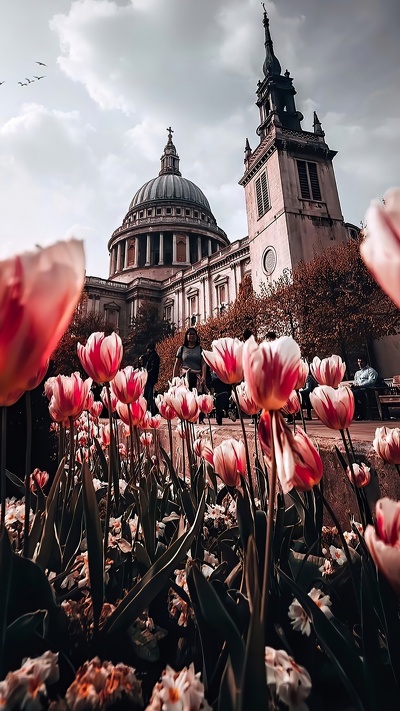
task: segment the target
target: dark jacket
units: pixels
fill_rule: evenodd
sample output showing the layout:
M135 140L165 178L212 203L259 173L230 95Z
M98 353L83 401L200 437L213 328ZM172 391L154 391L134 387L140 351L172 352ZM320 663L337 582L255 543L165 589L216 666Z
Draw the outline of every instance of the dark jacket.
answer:
M148 376L147 383L154 385L158 379L160 363L160 358L157 352L155 350L145 353L141 358L141 363L143 367L147 370Z

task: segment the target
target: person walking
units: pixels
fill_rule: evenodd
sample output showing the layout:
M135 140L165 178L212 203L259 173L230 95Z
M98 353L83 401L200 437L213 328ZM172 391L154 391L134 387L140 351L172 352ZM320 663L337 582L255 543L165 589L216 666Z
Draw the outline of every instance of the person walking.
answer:
M158 380L160 363L160 358L156 350L156 343L151 341L147 344L145 353L140 359L140 363L147 371L147 379L144 391L144 396L147 402L148 410L154 415L156 414L157 410L154 399L154 388Z

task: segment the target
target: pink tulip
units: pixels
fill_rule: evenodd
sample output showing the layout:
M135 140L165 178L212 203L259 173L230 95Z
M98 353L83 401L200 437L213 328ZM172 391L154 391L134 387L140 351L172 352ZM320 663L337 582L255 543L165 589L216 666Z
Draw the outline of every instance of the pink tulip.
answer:
M75 240L59 242L49 247L32 252L22 254L0 262L0 402L7 401L9 393L26 390L32 380L45 365L67 327L82 291L84 280L84 255L82 243Z
M179 437L184 440L185 438L186 440L186 429L183 424L183 422L179 422L176 426L175 430Z
M310 366L311 373L320 385L327 385L334 388L337 388L343 379L346 368L346 364L342 360L340 356L336 355L331 355L333 356L321 360L317 357L314 358Z
M226 485L232 487L238 486L240 482L240 474L244 474L246 470L246 463L245 448L243 442L233 439L229 439L224 441L213 450L213 464L215 471Z
M46 396L49 400L51 400L53 393L53 385L55 381L56 378L54 376L47 379L44 384L44 392Z
M365 532L365 541L371 555L376 565L385 576L396 592L400 595L400 502L393 501L388 498L383 498L376 503L376 531L372 525L367 526Z
M30 490L34 492L37 488L37 484L42 489L45 487L49 479L49 475L46 471L42 471L37 468L35 468L30 477Z
M301 407L299 398L296 391L293 390L284 406L283 405L282 411L286 414L292 415L300 412Z
M162 423L162 419L160 414L156 414L151 417L150 424L151 429L159 429Z
M143 395L143 391L147 381L147 371L143 369L135 369L131 366L128 366L122 370L118 371L114 379L111 383L111 388L118 400L126 404L129 404Z
M309 491L320 482L323 472L323 467L321 458L318 451L312 442L309 436L305 433L303 429L298 427L294 435L295 447L295 461L294 486L297 490L304 491Z
M301 359L299 367L298 380L294 388L294 390L299 390L304 387L309 373L309 366L307 362Z
M118 415L125 425L129 426L130 422L129 417L129 409L131 413L132 426L139 426L141 423L146 413L147 409L147 403L145 398L141 397L129 405L117 401L116 408Z
M104 406L108 411L108 396L106 387L104 386L101 391L100 396L101 399ZM118 399L110 388L110 397L112 412L115 412L118 401Z
M161 416L165 419L169 421L173 419L177 416L175 410L165 401L164 396L160 394L155 399L155 403L158 409Z
M354 481L357 488L362 488L368 485L371 479L370 468L363 463L359 464L353 463L352 466L353 473L353 477L352 475L350 467L347 467L346 472L349 479L353 485L353 478L354 476Z
M211 413L214 408L214 399L212 395L202 394L197 397L197 401L201 412L207 415Z
M87 374L97 383L103 383L112 381L117 374L123 355L123 348L121 338L115 332L108 336L100 332L95 332L90 335L85 346L77 343L77 353L80 361Z
M100 416L102 412L103 408L103 402L99 401L94 401L92 405L89 410L90 414L97 420Z
M360 246L361 257L376 281L393 302L400 308L400 188L392 188L384 195L384 205L373 202L367 211L366 218L365 238Z
M264 342L258 346L252 335L244 345L243 358L244 375L250 397L262 408L268 410L278 410L283 407L297 382L300 364L300 350L298 344L290 337L282 337L271 342Z
M373 446L378 455L387 463L400 465L400 428L392 428L382 427L376 429L375 437L373 441Z
M173 408L180 419L187 420L194 423L197 419L200 411L197 399L196 391L190 391L183 387L174 388L174 391L169 393L168 402Z
M193 445L193 450L196 456L204 459L212 465L213 465L213 451L210 440L203 438L201 436L194 440Z
M150 447L153 441L153 434L150 432L143 432L140 436L140 441L143 447Z
M92 405L93 407L94 399L94 394L92 390L89 390L83 409L90 412Z
M147 410L145 414L140 423L140 428L143 430L148 430L152 429L152 416L151 412Z
M275 457L277 475L285 494L294 487L294 479L295 465L294 452L295 448L294 437L291 429L284 420L280 413L265 410L261 413L258 429L258 435L268 468L271 469L273 452Z
M355 405L354 396L350 388L343 386L338 389L325 385L315 388L310 395L310 399L312 406L318 417L327 427L337 430L348 428L352 421L354 415Z
M253 400L249 394L246 383L242 381L237 388L237 394L238 396L240 409L244 412L249 416L257 414L261 410L257 403Z
M106 424L101 426L100 431L100 443L103 449L110 445L110 424Z
M32 377L28 380L26 388L27 391L31 391L40 385L44 378L47 372L49 365L49 360L47 360Z
M53 406L62 417L62 419L69 417L78 417L83 411L88 394L92 384L91 377L83 381L79 373L74 373L70 376L58 375L53 382L53 394L52 398Z
M242 362L243 342L236 338L220 338L212 342L212 351L203 351L202 354L205 361L216 374L221 381L227 384L238 384L243 378L243 366Z

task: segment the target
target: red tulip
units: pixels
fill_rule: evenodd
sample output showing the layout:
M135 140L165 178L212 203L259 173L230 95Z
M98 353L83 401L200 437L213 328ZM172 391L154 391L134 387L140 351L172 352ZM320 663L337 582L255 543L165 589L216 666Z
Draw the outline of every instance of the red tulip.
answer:
M152 444L153 438L153 434L150 432L143 432L140 436L140 441L143 447L148 447Z
M49 360L47 360L32 377L28 380L26 388L27 391L30 391L38 387L44 378L47 372L49 364Z
M108 395L106 387L104 386L101 391L100 396L101 399L103 404L106 408L108 411ZM110 388L110 396L111 406L112 412L115 412L118 401L118 399Z
M321 458L318 451L312 442L309 436L305 433L303 429L298 427L294 435L295 445L295 460L294 487L301 491L307 491L311 489L320 482L323 472L323 467Z
M9 390L4 396L0 396L0 406L10 406L14 404L21 398L25 391L23 390L14 390L16 391Z
M94 394L92 390L89 390L83 409L90 412L90 411L94 403Z
M118 371L114 379L111 383L111 388L115 396L123 403L128 404L138 399L143 393L144 388L146 384L148 375L146 370L142 369L135 369L131 366L128 366L122 370Z
M67 327L82 291L84 280L84 255L82 243L74 240L59 242L49 247L32 252L22 254L0 262L0 402L8 401L9 394L25 390L45 365Z
M245 448L243 442L233 439L225 440L213 450L213 464L215 472L219 475L222 480L227 486L234 487L240 483L240 474L244 474L246 470L246 461Z
M216 374L221 381L227 384L238 384L243 378L243 366L242 362L243 342L236 338L220 338L212 342L212 351L203 351L202 354L205 361Z
M253 400L249 394L246 383L242 381L237 388L237 394L238 396L240 409L244 412L249 416L257 414L261 410L257 403Z
M297 382L300 363L300 349L296 342L290 337L283 337L271 342L264 342L258 346L252 335L244 345L243 358L244 375L250 397L262 408L268 410L278 410L283 407Z
M386 427L376 428L375 437L373 441L373 446L378 455L387 463L394 464L400 464L400 428L394 428L390 429Z
M355 405L354 396L351 390L346 385L335 389L329 386L325 385L315 388L310 395L310 399L312 406L318 417L327 427L337 430L348 428L352 421L354 415Z
M109 424L106 424L101 426L100 431L100 441L102 448L107 448L110 444L110 428Z
M141 423L146 413L147 409L147 403L144 397L140 397L139 399L129 405L117 401L116 408L118 414L120 418L125 424L129 426L130 422L129 417L129 409L131 413L132 426L139 426Z
M388 498L383 498L376 503L376 531L372 525L368 525L365 531L365 541L371 555L376 565L385 576L398 594L400 594L400 502L393 501Z
M117 374L123 355L123 348L121 338L115 332L108 336L100 332L95 332L90 335L85 346L77 343L77 353L80 361L87 374L97 383L103 383L112 381Z
M210 440L206 439L202 437L198 437L193 443L193 450L196 456L204 459L212 465L214 464L213 457L213 451Z
M49 479L49 475L46 471L42 471L37 468L35 468L30 477L30 490L34 492L37 488L37 484L42 490L47 483Z
M367 212L366 219L365 237L360 246L361 257L376 281L387 295L391 298L398 308L400 308L400 188L393 188L385 194L383 205L376 202L372 203Z
M346 368L346 364L342 360L340 356L336 355L331 355L333 356L321 360L317 357L314 358L310 366L311 373L320 385L327 385L334 388L337 388L343 379Z
M83 412L88 394L92 384L91 377L83 381L79 373L74 373L70 376L58 375L53 382L53 388L52 404L55 409L63 419L69 417L78 417Z
M371 479L370 468L363 463L359 464L353 463L352 466L353 473L353 477L352 475L350 467L347 467L346 472L349 479L353 485L353 478L354 476L354 481L357 488L362 488L368 485Z

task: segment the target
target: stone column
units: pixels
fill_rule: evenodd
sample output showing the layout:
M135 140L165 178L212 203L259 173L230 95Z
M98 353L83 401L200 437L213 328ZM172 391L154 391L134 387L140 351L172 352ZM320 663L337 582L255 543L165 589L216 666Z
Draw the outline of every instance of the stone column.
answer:
M190 261L190 235L186 235L186 261L189 265Z
M150 250L150 234L147 234L146 241L146 259L145 266L149 266L150 264L151 251Z
M199 236L197 239L197 255L198 261L200 261L202 257L202 245L201 240L203 239Z
M162 232L160 232L159 239L159 265L163 265L164 263L164 236Z
M125 270L128 266L128 251L129 241L127 238L124 243L125 252L124 253L124 268Z
M212 252L211 238L207 240L208 250L208 256L211 256Z
M172 264L174 265L176 264L177 254L177 242L176 233L173 233L173 245Z
M121 269L121 242L118 242L117 247L117 258L116 271L120 271Z
M139 246L139 238L137 235L134 240L134 265L133 265L136 269L138 266Z

